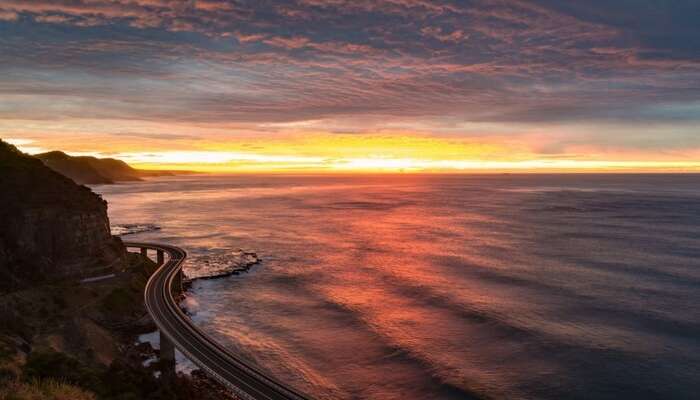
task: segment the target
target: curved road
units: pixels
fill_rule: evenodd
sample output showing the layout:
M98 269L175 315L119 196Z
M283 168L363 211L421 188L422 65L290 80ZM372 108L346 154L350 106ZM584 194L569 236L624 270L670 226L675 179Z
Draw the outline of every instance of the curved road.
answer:
M276 381L237 357L201 331L182 311L174 298L172 288L177 275L180 271L187 254L183 249L173 246L161 244L127 242L126 247L146 248L163 251L169 255L168 261L150 276L145 288L145 303L147 310L162 334L169 338L176 348L184 354L193 362L218 381L231 389L242 398L254 400L281 399L308 400L309 398Z

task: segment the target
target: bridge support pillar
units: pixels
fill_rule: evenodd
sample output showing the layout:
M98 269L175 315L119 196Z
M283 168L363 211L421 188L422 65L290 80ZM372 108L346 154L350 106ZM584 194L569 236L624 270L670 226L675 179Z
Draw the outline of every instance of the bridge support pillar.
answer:
M148 249L144 247L143 246L140 250L140 254L145 257L148 257Z
M163 250L157 250L157 265L160 266L164 264L164 254Z
M163 375L175 375L175 348L172 342L161 332L159 333L160 349L160 361Z

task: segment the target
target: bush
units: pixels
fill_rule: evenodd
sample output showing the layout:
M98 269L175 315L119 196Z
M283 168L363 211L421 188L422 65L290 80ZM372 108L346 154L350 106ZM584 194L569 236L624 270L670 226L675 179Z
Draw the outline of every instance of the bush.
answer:
M65 354L53 351L35 351L30 354L23 369L23 375L26 380L45 380L47 379L75 385L95 390L99 387L99 378L96 372L92 370L76 359Z
M134 294L128 290L120 287L114 289L102 300L101 307L105 312L118 315L129 315L133 309L135 303Z
M104 390L101 397L108 399L117 399L121 400L134 399L151 398L150 393L157 391L161 384L153 375L153 373L145 368L132 367L125 363L117 361L116 360L102 376Z
M0 364L0 387L2 387L5 383L6 382L17 378L17 375L15 369L10 366Z
M66 309L68 305L65 299L61 296L57 294L54 294L52 298L53 303L57 306L58 306L59 309L64 310Z

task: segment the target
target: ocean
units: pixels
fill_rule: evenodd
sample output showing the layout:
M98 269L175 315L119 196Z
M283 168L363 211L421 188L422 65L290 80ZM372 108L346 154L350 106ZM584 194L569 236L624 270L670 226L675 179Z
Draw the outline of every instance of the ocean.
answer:
M140 182L94 187L108 202L112 226L128 240L161 241L179 245L191 253L186 269L193 271L228 262L231 253L239 249L256 252L263 261L249 272L220 279L194 281L184 303L198 325L229 348L280 379L317 399L431 400L438 399L697 399L700 394L700 175L395 175L348 176L228 175L197 175L161 178Z

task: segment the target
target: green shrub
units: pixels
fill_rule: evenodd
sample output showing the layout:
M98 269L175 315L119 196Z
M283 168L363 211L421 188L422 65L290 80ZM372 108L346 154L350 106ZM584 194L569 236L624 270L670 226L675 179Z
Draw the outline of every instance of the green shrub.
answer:
M29 356L23 370L23 375L26 380L43 380L48 379L80 386L85 388L96 389L99 387L99 378L97 373L83 364L78 360L65 354L54 351L33 351Z
M16 371L10 366L0 364L0 387L1 387L8 381L13 380L17 378Z
M56 294L54 294L52 298L53 302L59 309L64 310L66 309L68 305L64 297L60 295Z
M119 315L128 314L132 311L135 303L135 301L140 301L140 298L136 300L134 293L124 288L119 287L112 290L101 302L101 308L106 312Z
M123 362L115 361L102 376L103 393L101 393L101 398L113 400L124 400L148 398L152 398L151 393L156 392L161 384L153 375L152 371L145 368L133 367Z

